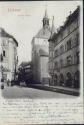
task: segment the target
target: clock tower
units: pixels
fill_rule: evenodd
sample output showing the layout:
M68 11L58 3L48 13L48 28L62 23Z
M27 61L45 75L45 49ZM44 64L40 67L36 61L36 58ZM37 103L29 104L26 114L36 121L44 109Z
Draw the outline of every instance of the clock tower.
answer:
M46 8L44 16L42 22L43 20L43 25L42 27L34 37L32 40L32 60L33 70L32 68L33 74L33 79L35 83L46 83L46 79L50 78L49 77L48 69L49 53L49 44L48 39L50 38L51 32L50 26L49 24L49 20L47 12L47 10Z

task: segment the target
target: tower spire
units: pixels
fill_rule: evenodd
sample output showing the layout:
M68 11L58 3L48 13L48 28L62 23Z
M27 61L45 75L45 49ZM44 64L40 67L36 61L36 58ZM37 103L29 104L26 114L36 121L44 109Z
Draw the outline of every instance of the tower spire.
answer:
M46 0L45 7L45 17L48 18L47 9L47 2Z
M55 34L55 30L54 21L54 17L53 15L52 21L52 25L51 32L51 36L54 32Z
M43 19L43 27L49 27L49 20L47 12L47 5L46 5L44 18Z
M45 12L45 18L48 18L47 9L46 7Z

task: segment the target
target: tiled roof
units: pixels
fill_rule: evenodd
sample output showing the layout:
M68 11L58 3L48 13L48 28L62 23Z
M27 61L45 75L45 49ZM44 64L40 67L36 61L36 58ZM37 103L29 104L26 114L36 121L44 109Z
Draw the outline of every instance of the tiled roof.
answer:
M50 28L41 28L41 29L37 34L35 37L39 38L43 38L48 39L49 38L51 33Z
M17 45L18 47L18 43L14 37L6 32L3 28L0 28L0 36L3 37L7 37L12 38Z
M78 5L78 7L73 13L68 16L66 21L65 22L64 26L66 27L66 26L71 24L73 21L77 19L79 15L80 7Z
M80 10L80 9L79 5L78 7L73 13L68 16L64 24L64 25L59 27L59 31L56 33L51 36L53 37L50 37L48 41L50 41L56 39L59 34L69 25L75 20L78 18Z

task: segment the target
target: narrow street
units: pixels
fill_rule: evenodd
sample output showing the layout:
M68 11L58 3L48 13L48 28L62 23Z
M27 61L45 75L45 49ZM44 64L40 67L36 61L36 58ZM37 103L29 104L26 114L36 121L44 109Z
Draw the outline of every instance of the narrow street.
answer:
M1 90L2 92L2 96L5 98L23 98L36 99L51 98L77 98L71 95L64 94L48 91L42 90L31 88L26 87L16 86L9 87L5 86L5 88Z

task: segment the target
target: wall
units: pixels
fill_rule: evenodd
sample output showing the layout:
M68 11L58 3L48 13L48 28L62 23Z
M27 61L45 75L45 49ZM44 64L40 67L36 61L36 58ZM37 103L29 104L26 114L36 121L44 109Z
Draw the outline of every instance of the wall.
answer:
M3 71L4 76L8 75L7 76L7 79L12 80L14 77L15 63L17 62L16 58L17 60L16 56L17 58L17 48L16 50L17 46L15 42L12 38L6 37L1 37L1 50L2 48L1 52L3 53L3 49L5 52L5 56L3 58L2 64L3 66L6 70Z
M49 78L49 72L48 67L49 57L47 56L41 56L40 60L41 62L41 82L43 82L43 79L48 78Z
M40 59L39 50L41 49L48 53L49 53L49 44L47 39L39 38L35 38L34 36L32 43L32 55L33 69L33 76L34 80L37 84L38 81L40 83L42 81L41 78L41 72L42 74L41 67L41 63L42 59Z

